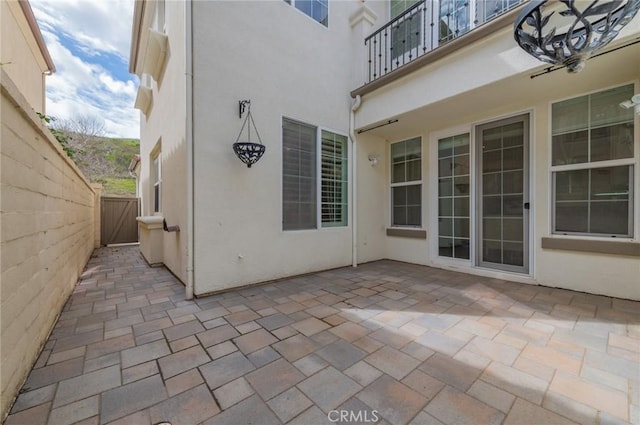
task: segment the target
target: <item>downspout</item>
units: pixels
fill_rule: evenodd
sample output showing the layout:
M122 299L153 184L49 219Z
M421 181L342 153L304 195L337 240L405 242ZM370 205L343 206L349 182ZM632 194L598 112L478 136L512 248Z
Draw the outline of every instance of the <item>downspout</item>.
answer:
M194 257L195 247L194 238L195 234L194 229L194 159L193 126L194 122L193 115L193 56L192 23L193 13L191 0L186 0L185 5L185 72L186 94L186 108L185 130L187 158L187 249L187 278L185 292L185 298L189 300L193 299L194 293Z
M357 258L357 148L355 132L355 113L359 108L361 104L361 96L357 95L351 108L350 115L349 133L352 144L352 204L351 212L352 210L352 267L357 267L358 263Z

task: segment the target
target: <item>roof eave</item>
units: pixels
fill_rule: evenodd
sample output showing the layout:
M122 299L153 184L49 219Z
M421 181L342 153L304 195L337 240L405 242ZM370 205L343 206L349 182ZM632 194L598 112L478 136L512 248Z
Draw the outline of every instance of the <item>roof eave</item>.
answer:
M55 72L56 68L51 57L41 32L28 0L18 0L19 4L28 23L30 29L34 37L38 47L45 62L47 68L45 72L50 74Z
M136 75L137 65L137 60L140 42L142 23L144 15L145 1L143 0L135 0L132 28L131 43L129 63L129 72Z

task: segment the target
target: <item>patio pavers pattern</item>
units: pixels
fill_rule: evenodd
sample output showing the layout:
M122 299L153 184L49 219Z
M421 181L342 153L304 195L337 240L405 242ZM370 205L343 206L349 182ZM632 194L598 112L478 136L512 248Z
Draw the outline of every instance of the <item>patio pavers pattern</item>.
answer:
M427 424L640 424L640 302L513 283L392 261L383 261L307 275L185 302L183 286L164 268L150 268L144 263L136 246L96 249L8 417L5 424L125 424L148 425L166 421L176 424L328 424L332 423ZM352 413L343 422L334 410Z

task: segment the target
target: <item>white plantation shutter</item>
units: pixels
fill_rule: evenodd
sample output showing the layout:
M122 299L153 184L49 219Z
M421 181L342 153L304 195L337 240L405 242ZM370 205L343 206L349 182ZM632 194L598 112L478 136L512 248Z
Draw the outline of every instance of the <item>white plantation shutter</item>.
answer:
M316 196L316 128L302 123L283 118L283 230L316 229Z
M347 153L347 137L322 130L321 153L321 219L323 227L343 226L347 225L347 189L348 178L347 174L348 170Z

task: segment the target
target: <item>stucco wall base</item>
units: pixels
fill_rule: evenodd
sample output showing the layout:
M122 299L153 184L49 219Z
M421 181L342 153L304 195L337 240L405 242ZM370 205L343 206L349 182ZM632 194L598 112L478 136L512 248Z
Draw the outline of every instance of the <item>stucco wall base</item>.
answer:
M1 233L0 252L0 289L1 310L0 385L1 401L0 420L6 416L19 390L36 360L62 309L90 256L94 246L94 225L95 193L90 184L65 153L5 71L0 69L1 98L0 197L2 206L0 210Z

